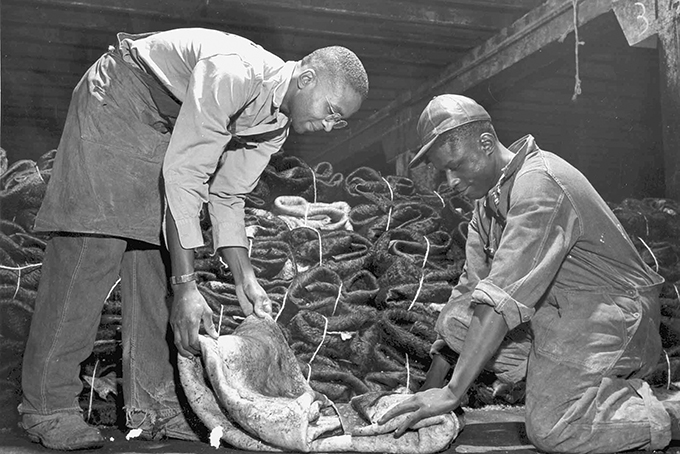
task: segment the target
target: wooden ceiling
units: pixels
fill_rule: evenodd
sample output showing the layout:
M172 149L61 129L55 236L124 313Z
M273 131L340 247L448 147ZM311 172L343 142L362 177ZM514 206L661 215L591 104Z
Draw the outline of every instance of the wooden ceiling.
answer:
M342 45L354 50L364 63L370 79L370 95L346 130L303 136L292 134L285 148L288 152L311 159L347 139L357 127L403 94L415 89L469 52L541 4L543 0L333 0L199 0L2 0L2 145L13 158L33 156L56 146L65 117L72 89L88 66L113 42L117 31L140 32L190 26L208 27L232 32L250 38L286 60L299 59L316 48L329 45Z

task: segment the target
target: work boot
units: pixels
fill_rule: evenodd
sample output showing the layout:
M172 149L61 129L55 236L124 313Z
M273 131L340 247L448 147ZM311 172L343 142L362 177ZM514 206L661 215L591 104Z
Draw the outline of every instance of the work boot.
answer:
M104 439L98 429L87 424L83 419L81 414L74 412L65 412L48 415L30 414L23 414L19 426L25 430L30 440L51 449L69 451L73 450L101 448L104 444Z
M201 434L202 432L200 427L193 428L188 422L184 414L181 412L168 418L156 420L155 424L144 423L138 428L143 431L136 439L151 441L155 441L169 438L188 441L202 441Z

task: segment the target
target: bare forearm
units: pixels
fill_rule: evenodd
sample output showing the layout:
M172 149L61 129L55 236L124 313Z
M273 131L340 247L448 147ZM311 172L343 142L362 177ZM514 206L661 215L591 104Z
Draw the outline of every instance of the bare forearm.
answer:
M426 376L425 381L419 391L424 391L433 388L441 388L445 382L446 376L451 369L451 366L442 355L437 354L432 358L432 362Z
M496 312L493 307L483 304L478 304L475 308L473 317L467 333L463 350L455 366L453 374L448 386L452 393L460 399L467 391L487 363L496 352L508 330L507 324L501 315Z
M242 247L224 247L219 250L219 254L227 264L234 277L235 284L238 285L242 284L247 278L255 279L255 274L251 264L247 249Z

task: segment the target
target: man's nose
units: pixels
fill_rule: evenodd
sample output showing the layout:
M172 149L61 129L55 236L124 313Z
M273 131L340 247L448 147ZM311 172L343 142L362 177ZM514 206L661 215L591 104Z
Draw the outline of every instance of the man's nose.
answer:
M326 132L331 132L333 129L333 123L325 120L323 120L322 123L323 127Z

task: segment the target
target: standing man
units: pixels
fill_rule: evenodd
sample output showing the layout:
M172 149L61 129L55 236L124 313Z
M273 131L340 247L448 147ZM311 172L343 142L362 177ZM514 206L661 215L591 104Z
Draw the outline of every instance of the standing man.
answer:
M473 100L460 95L443 95L433 98L419 118L418 131L423 145L410 165L427 158L437 169L445 170L450 186L477 202L468 233L465 271L435 325L440 338L433 347L433 361L423 390L387 413L381 423L403 413L409 416L394 434L398 436L422 418L453 411L484 367L494 370L500 379L517 381L526 376L526 428L529 439L541 452L606 453L637 449L657 450L678 437L679 402L663 396L642 380L657 363L661 350L658 295L663 279L646 265L607 204L580 172L556 155L539 149L531 135L522 138L507 148L499 142L487 112ZM452 366L440 353L445 346L460 354L448 384L443 381Z
M244 228L244 195L253 190L271 155L281 149L291 126L298 134L344 127L347 119L358 110L368 91L367 74L356 55L344 47L322 47L300 60L285 62L247 39L219 31L193 28L138 35L118 34L118 42L91 67L75 88L46 196L36 221L35 230L54 232L47 249L22 372L23 400L19 407L22 425L31 439L53 449L71 450L103 446L103 438L97 429L84 423L77 398L81 390L80 364L91 354L104 301L120 275L122 296L123 388L127 426L141 430L144 438L170 437L196 440L178 404L170 338L184 357L199 353L198 334L201 323L209 335L217 338L211 311L196 287L193 259L195 248L204 245L198 216L204 203L208 203L212 225L213 247L233 272L238 299L245 314L271 314L271 302L257 281L247 254L247 241ZM168 273L173 296L170 310L166 304Z

